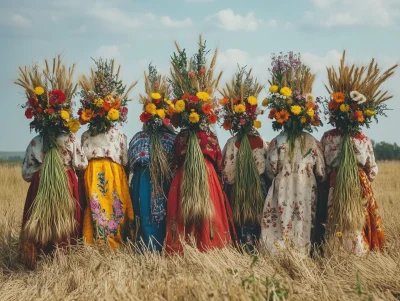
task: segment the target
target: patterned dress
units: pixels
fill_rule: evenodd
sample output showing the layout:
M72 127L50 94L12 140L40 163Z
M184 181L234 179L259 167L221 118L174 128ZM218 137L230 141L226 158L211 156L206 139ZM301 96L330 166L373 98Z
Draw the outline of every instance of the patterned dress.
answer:
M80 197L77 178L74 170L83 170L87 167L88 161L82 149L79 140L77 140L75 135L71 133L58 136L57 143L62 161L65 169L70 186L72 194L76 201L76 205L75 218L77 222L76 232L72 234L72 240L68 243L73 243L82 236L82 222L84 202ZM30 209L38 191L40 176L40 172L45 154L43 151L43 140L41 136L36 136L30 143L26 151L22 167L22 175L25 181L30 182L29 190L28 191L23 213L22 228L24 227L30 216ZM56 244L59 246L67 245L68 241L61 241L46 245L40 245L25 241L21 236L20 248L21 258L22 262L28 266L34 266L37 255L41 253L48 254L54 249Z
M265 202L261 227L262 227L262 239L265 241L267 248L274 252L280 248L284 248L287 244L292 245L298 249L302 253L307 254L311 246L311 236L314 223L317 194L317 183L316 176L323 180L325 177L325 165L321 145L314 137L307 133L304 133L296 139L292 157L289 152L289 146L287 134L284 131L270 142L267 158L266 168L267 174L273 181Z
M84 215L83 234L85 241L89 244L98 243L102 244L107 243L114 249L118 248L120 244L128 239L133 239L134 229L134 217L131 199L129 193L128 180L124 168L128 164L127 143L127 139L125 135L116 128L111 128L105 133L91 136L89 130L82 135L82 146L89 160L89 164L84 176L84 180L87 204Z
M154 191L151 179L149 166L150 160L150 133L143 131L139 131L132 139L129 146L129 161L130 171L134 174L130 183L130 192L135 212L137 240L142 240L146 247L150 250L154 250L161 251L164 243L166 222L166 206L170 183L163 182L164 194ZM167 132L160 133L161 142L168 157L172 159L174 152L174 142L176 135Z
M358 255L365 255L369 250L382 251L382 247L385 243L385 235L383 229L382 221L371 183L375 178L378 172L378 168L376 163L371 141L366 135L361 133L356 136L350 137L356 154L357 162L359 167L358 171L362 190L363 198L365 201L365 225L363 229L349 233L343 233L340 239L342 247L346 251ZM335 214L332 210L333 192L335 186L336 174L340 161L341 146L343 137L338 130L334 129L325 133L321 141L323 147L326 160L327 168L329 175L329 187L330 185L328 200L328 216Z
M183 130L177 136L175 140L175 159L178 169L173 179L169 193L167 207L166 251L170 253L179 253L183 252L183 247L181 243L181 238L191 244L191 238L195 238L197 248L201 251L205 251L215 248L222 248L230 244L235 233L230 206L225 194L222 189L220 180L217 173L223 171L222 156L217 137L213 133L207 134L204 132L197 133L201 149L204 156L204 161L206 165L208 182L210 190L210 195L214 210L214 215L211 220L207 220L200 224L186 227L181 217L181 210L182 196L181 185L183 177L183 165L186 154L189 135L187 131Z
M234 203L234 194L235 178L237 155L240 145L237 135L228 140L222 152L224 165L223 175L224 181L224 190L230 202L232 207ZM266 165L266 158L268 146L268 143L264 142L260 136L248 136L253 155L260 178L262 193L265 200L268 190L267 179L265 171ZM252 224L240 225L235 222L235 227L238 238L241 244L245 244L249 246L254 246L259 239L261 232L261 228L259 224L256 225Z

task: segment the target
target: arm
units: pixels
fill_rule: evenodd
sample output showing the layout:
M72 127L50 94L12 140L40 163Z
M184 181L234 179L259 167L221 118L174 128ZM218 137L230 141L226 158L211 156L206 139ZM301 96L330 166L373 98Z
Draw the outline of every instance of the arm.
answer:
M37 157L41 155L40 154L42 150L42 146L41 145L37 145L37 140L33 139L28 146L26 150L25 155L22 166L22 175L23 179L27 182L31 182L33 175L40 169L41 165L41 160L40 163Z
M278 168L279 152L277 143L277 139L276 138L271 141L271 142L269 146L269 149L267 153L266 168L266 173L268 177L272 180L277 176L278 172Z
M88 164L88 161L80 142L76 138L74 134L70 135L71 146L70 153L72 166L75 170L82 171L86 169Z
M324 157L321 143L318 141L316 141L316 144L314 152L315 156L315 174L320 180L322 182L326 180L325 160Z
M366 142L366 156L367 154L366 162L364 168L367 175L370 181L372 182L375 178L378 172L378 167L375 160L375 157L372 145L371 140L368 138Z

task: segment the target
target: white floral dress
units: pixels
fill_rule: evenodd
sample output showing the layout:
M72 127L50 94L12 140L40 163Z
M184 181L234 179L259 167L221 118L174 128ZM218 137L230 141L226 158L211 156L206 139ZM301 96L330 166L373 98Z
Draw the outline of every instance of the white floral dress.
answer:
M282 132L275 138L271 141L267 155L266 169L267 175L274 180L265 201L261 226L261 236L267 248L273 252L289 243L294 245L297 249L306 254L309 249L311 241L311 234L314 222L317 196L317 186L316 175L323 180L326 176L324 159L320 143L310 134L304 133L296 139L292 160L289 153L289 145L286 132Z

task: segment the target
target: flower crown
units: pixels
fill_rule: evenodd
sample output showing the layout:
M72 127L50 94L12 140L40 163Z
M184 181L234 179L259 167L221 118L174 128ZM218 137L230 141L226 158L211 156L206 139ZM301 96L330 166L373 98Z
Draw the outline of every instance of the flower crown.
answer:
M162 126L168 126L170 123L170 118L175 111L175 108L171 101L167 98L169 86L165 78L157 74L157 69L150 64L148 74L144 73L145 81L145 89L146 95L140 95L140 100L143 105L143 111L140 117L141 122L143 122L149 130L155 132L159 131Z
M93 135L105 132L117 122L121 124L127 121L128 108L127 107L129 93L138 82L133 83L128 89L119 78L120 66L118 66L117 73L114 74L114 60L109 61L101 59L95 62L97 69L95 70L91 69L91 75L89 78L82 76L79 82L81 89L80 94L80 99L81 107L78 112L79 120L82 125L89 123L89 132Z
M257 98L263 87L253 77L251 74L252 70L246 71L246 66L238 70L230 84L226 84L226 87L222 89L221 94L225 97L219 101L222 106L221 113L221 117L223 121L222 125L225 130L229 130L234 134L241 134L256 133L256 129L261 128L261 122L257 120L257 116L265 112L258 107L258 102Z
M33 119L30 124L30 128L41 134L50 135L53 140L61 133L77 132L79 129L79 122L73 118L71 104L73 95L76 89L76 85L72 81L75 65L68 68L63 64L60 54L58 57L53 59L53 65L50 70L48 60L45 60L45 68L40 71L38 66L26 67L19 67L19 78L15 83L25 89L28 101L22 106L25 110L25 116L29 119Z
M329 123L338 129L343 133L353 135L358 133L361 126L369 127L373 118L378 123L378 115L386 116L384 111L388 109L384 102L392 98L387 92L382 93L379 89L381 84L388 78L392 76L397 65L393 66L382 73L373 58L368 66L357 67L354 65L349 66L345 64L345 52L344 50L338 71L336 71L333 66L327 69L328 73L329 87L325 86L331 97L325 101L325 110L329 117Z
M315 99L311 93L315 75L311 73L310 68L301 62L300 54L294 54L290 52L284 56L281 52L278 56L272 53L272 68L269 69L272 79L269 81L271 85L269 89L269 98L264 101L263 105L268 106L270 110L268 118L273 119L273 130L279 130L284 128L291 132L296 134L300 133L304 130L311 132L318 126L322 125L319 115L319 98Z
M181 50L177 42L175 45L178 53L173 54L171 63L172 67L171 72L171 78L168 80L171 85L174 98L173 104L175 105L176 114L173 117L173 124L180 127L195 130L207 130L210 124L215 124L217 121L217 116L214 111L215 107L215 101L212 96L222 75L222 71L216 80L213 78L217 54L217 50L215 50L210 66L207 67L206 55L210 52L206 50L206 43L202 41L201 35L199 38L199 48L197 52L190 61L188 61L185 50Z

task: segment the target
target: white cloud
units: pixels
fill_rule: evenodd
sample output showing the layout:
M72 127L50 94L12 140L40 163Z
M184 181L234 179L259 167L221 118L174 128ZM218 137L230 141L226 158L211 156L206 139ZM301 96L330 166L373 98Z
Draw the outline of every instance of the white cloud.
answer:
M133 17L127 15L127 14L116 8L110 8L100 4L101 5L95 5L90 11L89 9L89 14L98 18L105 22L109 25L119 28L128 29L132 29L140 27L143 23L143 18ZM147 16L151 20L155 19L153 15L147 15Z
M192 25L192 21L190 18L186 18L183 20L182 21L176 20L171 19L169 16L164 16L160 18L161 23L166 26L171 27L185 27L190 26Z
M30 25L31 23L31 21L25 17L19 14L14 14L11 16L11 20L13 24L18 26L25 27Z
M99 57L101 57L109 59L115 58L119 56L120 56L120 52L118 46L114 45L105 45L100 47L99 47L96 52L96 56Z
M254 12L249 12L247 15L243 16L239 14L236 14L230 9L220 11L216 14L209 17L206 20L214 22L217 26L227 31L253 31L257 30L259 25L259 21L255 17Z

